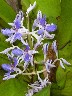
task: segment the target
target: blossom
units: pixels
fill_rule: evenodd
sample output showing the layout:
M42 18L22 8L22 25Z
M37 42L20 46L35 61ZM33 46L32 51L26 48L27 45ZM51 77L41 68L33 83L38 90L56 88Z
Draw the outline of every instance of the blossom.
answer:
M26 13L27 15L28 17L28 15L30 12L30 11L34 9L36 5L36 0L32 6L31 3L29 8L28 8Z
M60 63L59 63L62 68L65 69L65 68L64 64L68 65L72 65L63 58L58 59L58 58L54 60L52 64L54 64L58 61L60 61Z
M3 80L7 80L11 78L15 78L16 74L12 75L9 75L15 71L16 73L18 73L16 72L21 73L21 71L18 67L17 69L18 62L17 58L13 58L13 64L2 64L2 68L6 71L8 72L6 73L5 74Z
M20 61L20 63L24 61L24 70L26 70L26 69L30 62L33 67L33 55L37 53L38 53L38 51L32 50L31 51L29 45L25 45L25 49L23 50L19 48L16 48L12 49L11 53L13 57L16 56L18 57L18 61Z
M30 50L29 45L27 45L24 52L24 63L25 61L24 66L25 71L26 69L29 64L30 62L33 67L33 55L37 53L38 53L38 51L32 50Z
M37 34L40 35L44 36L42 37L44 38L53 39L55 35L56 34L50 34L50 32L52 32L56 30L57 28L57 26L55 24L51 23L52 24L47 24L46 20L46 16L44 15L43 17L41 11L39 10L37 15L37 19L35 19L33 25L32 30L34 31L36 28L37 26L39 29L38 31L37 29Z
M6 29L2 29L1 31L4 35L8 36L8 40L7 38L6 41L11 43L12 45L16 40L20 40L24 45L26 45L28 44L24 41L23 36L26 38L27 38L27 34L29 34L28 28L27 30L23 25L23 19L24 21L23 13L24 12L20 11L19 12L16 16L15 21L14 19L13 23L7 23L13 27L11 29L7 29L6 27Z
M23 19L24 21L23 13L24 12L20 11L19 12L16 16L15 21L14 19L13 23L7 23L10 25L15 29L19 29L19 28L23 27Z
M56 54L56 55L58 59L58 53L56 41L55 39L52 44L52 48Z
M43 80L40 78L39 74L37 74L38 76L38 81L36 81L32 84L29 85L30 88L32 88L27 91L29 92L24 95L27 96L33 96L33 94L38 92L48 85L48 84L52 84L51 83L50 81L49 83L48 76Z
M43 49L44 57L44 62L45 60L47 55L49 44L50 43L46 43L43 45Z
M50 60L48 59L45 64L46 69L48 73L50 73L50 69L54 67L56 67L53 63L52 65L52 60Z
M60 65L64 70L65 68L63 64L70 65L72 65L63 58L60 58Z

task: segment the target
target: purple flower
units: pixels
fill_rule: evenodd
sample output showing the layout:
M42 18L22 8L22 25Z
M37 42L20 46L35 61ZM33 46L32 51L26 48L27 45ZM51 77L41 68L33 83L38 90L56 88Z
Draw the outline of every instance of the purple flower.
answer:
M39 29L38 31L37 29L37 34L40 35L42 35L42 39L43 38L53 39L55 35L56 34L51 34L48 32L52 32L56 30L57 28L57 26L56 25L52 23L53 24L47 24L46 20L46 16L41 17L43 16L42 15L41 11L38 11L37 18L36 20L35 18L32 29L34 31L36 28L37 26Z
M49 44L45 43L43 46L43 50L44 56L44 60L45 62L46 58L48 50Z
M23 23L23 18L24 20L23 13L22 11L18 11L20 12L17 14L15 19L13 23L7 23L13 27L13 28L18 29L21 27L22 27Z
M6 71L8 72L6 73L5 74L3 80L7 80L11 78L15 78L16 74L13 75L10 74L13 73L15 71L17 73L18 72L22 73L21 72L19 68L17 68L18 62L17 58L13 58L13 64L2 64L2 68Z
M56 67L53 63L52 65L52 60L50 60L48 59L45 64L45 65L47 72L51 73L50 72L50 70L52 67Z
M2 64L2 68L6 71L8 71L10 73L14 71L13 69L18 65L17 60L18 62L17 58L13 58L13 60L14 64Z
M56 54L56 55L58 59L58 53L56 41L55 39L52 44L52 48Z

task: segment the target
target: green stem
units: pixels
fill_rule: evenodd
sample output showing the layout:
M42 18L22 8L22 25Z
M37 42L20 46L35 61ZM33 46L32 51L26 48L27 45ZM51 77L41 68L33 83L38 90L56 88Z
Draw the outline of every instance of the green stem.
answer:
M43 69L43 70L35 72L27 73L22 73L22 75L36 75L42 73L46 71L46 69Z
M31 34L28 34L28 42L30 46L31 50L32 49L32 45ZM30 30L29 25L29 14L27 17L27 27L30 33L30 31L29 28Z

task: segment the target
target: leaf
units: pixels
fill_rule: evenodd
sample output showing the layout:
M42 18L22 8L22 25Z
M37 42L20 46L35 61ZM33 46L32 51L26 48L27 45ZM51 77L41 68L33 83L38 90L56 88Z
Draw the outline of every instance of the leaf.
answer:
M72 69L71 67L71 71L67 73L66 79L66 83L64 89L60 92L65 96L72 96Z
M61 89L64 88L65 84L67 71L61 68L63 67L59 66L56 73L56 80L58 85Z
M2 18L6 23L11 22L14 20L15 14L14 10L3 0L0 0L0 18Z
M22 0L22 5L26 6L27 9L31 3L32 5L34 2L35 1L36 1L37 5L36 3L36 8L37 12L39 10L43 11L41 12L47 16L47 17L50 16L56 17L60 15L60 0L26 0ZM36 11L35 13L37 14Z
M71 41L72 37L72 11L71 13L72 9L72 1L70 0L65 0L67 1L62 0L61 3L61 13L60 20L58 22L58 27L59 33L58 31L57 37L59 44L59 48L61 48L64 44L65 46L70 43L68 42Z
M19 79L9 79L11 80L3 81L0 85L0 96L24 96L24 95L26 92L27 88L27 84L25 82L21 82L17 80Z
M72 8L72 1L70 0L61 0L61 13L60 20L58 22L58 29L59 31L57 33L57 38L59 45L59 57L61 57L65 59L72 64L72 12L71 14ZM59 85L61 86L65 85L64 86L61 92L63 96L72 96L72 91L71 93L72 88L71 84L72 86L72 66L70 67L69 68L64 65L65 66L67 71L63 72L62 70L58 70L57 73L57 80Z
M50 86L48 86L46 87L34 95L32 96L50 96Z
M61 90L60 90L58 85L56 84L58 83L52 83L51 88L50 95L53 96L63 96L61 94Z

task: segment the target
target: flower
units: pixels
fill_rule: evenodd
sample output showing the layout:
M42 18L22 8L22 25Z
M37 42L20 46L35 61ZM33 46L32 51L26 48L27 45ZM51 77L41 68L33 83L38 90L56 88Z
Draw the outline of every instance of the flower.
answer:
M7 29L6 27L6 29L2 29L1 32L5 35L9 37L10 38L6 39L6 41L11 43L12 45L16 40L20 40L24 45L28 45L27 44L24 40L22 36L25 36L23 37L27 38L27 34L29 34L28 28L27 30L23 25L23 19L24 21L23 13L24 12L20 11L19 12L16 16L15 21L14 19L13 23L7 23L13 27L11 29Z
M11 53L13 57L16 56L18 57L18 63L20 60L20 63L24 61L24 70L26 70L26 69L30 62L33 67L33 55L37 53L38 53L38 51L32 50L31 51L29 45L25 45L25 49L23 50L17 47L17 48L12 49L12 52Z
M64 70L65 68L63 64L63 63L67 65L72 65L64 59L62 58L60 58L60 65Z
M37 26L39 29L38 31L37 29L37 34L40 35L42 35L43 38L53 39L55 35L56 34L50 34L50 32L52 32L56 30L57 28L57 26L55 24L51 23L52 24L47 24L46 20L46 16L43 16L42 18L42 14L40 10L39 10L37 15L37 19L35 19L33 25L32 30L34 31L36 28Z
M38 73L37 76L38 74L38 81L34 82L34 83L29 85L30 88L32 88L27 91L29 92L24 95L27 96L33 96L33 94L38 92L43 89L43 88L47 86L47 84L51 84L51 82L49 82L48 77L48 75L43 81L40 77Z
M16 16L15 21L14 19L13 23L7 23L13 27L13 29L18 29L22 27L23 27L23 19L24 21L23 13L24 12L20 11L19 12Z
M55 59L53 63L51 64L55 64L55 62L60 61L60 66L64 69L65 69L64 64L68 65L72 65L63 58L57 59L59 58Z
M44 62L46 59L47 53L48 51L49 43L45 43L43 46L43 50L44 56Z
M55 39L52 44L52 48L56 54L56 55L58 59L58 53L56 41Z
M25 61L24 66L24 70L26 70L26 69L29 64L30 62L33 67L33 55L37 53L38 53L38 51L32 50L31 51L29 45L27 45L24 51L24 63Z
M45 64L46 69L48 73L50 73L50 69L53 67L57 67L53 64L52 65L52 60L50 60L48 59Z
M28 8L26 13L27 15L27 17L30 12L31 11L35 8L36 4L36 0L32 6L31 3L29 8Z
M6 71L8 72L6 73L5 74L3 80L7 80L11 78L16 78L14 77L18 74L10 75L10 74L14 72L15 70L15 72L20 74L21 72L21 71L18 67L17 69L18 62L17 58L13 58L13 62L15 63L11 64L2 64L2 68Z

